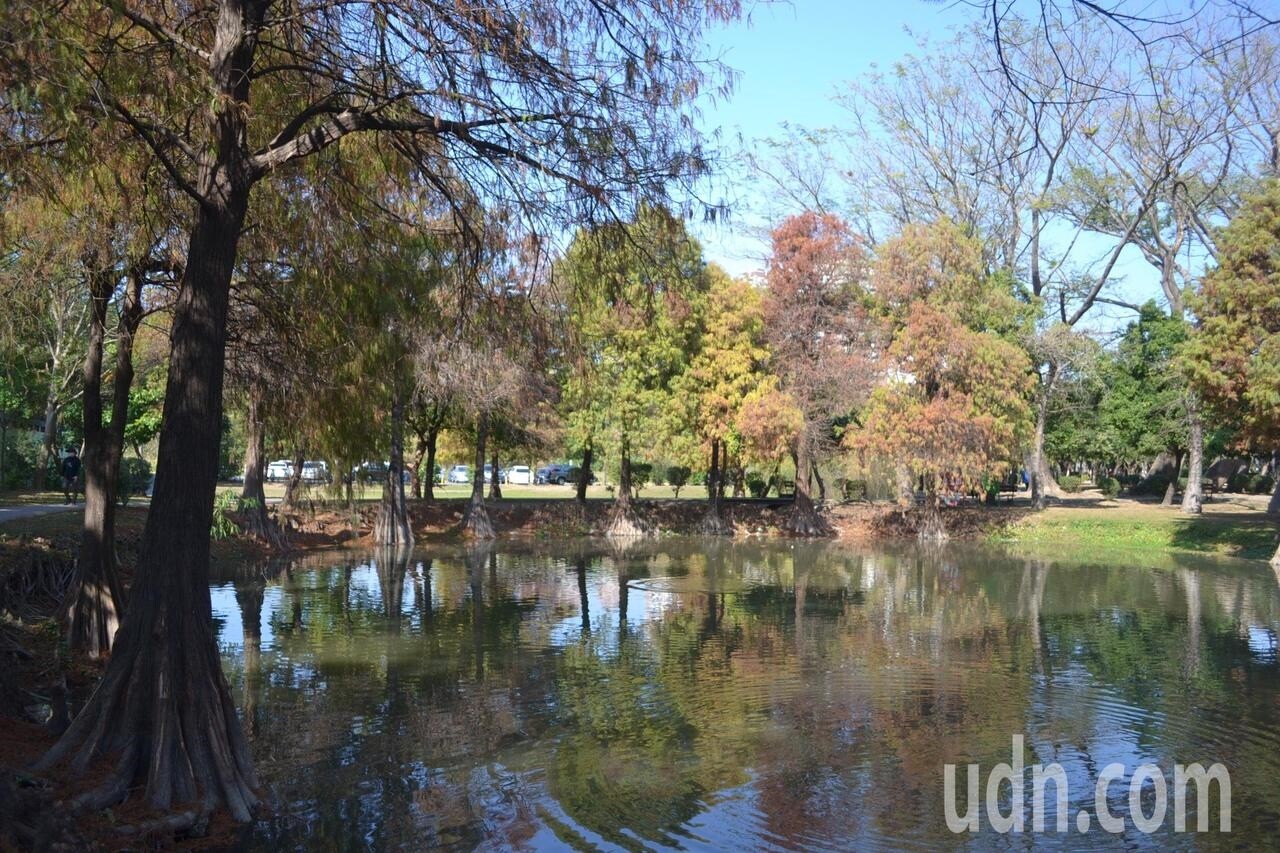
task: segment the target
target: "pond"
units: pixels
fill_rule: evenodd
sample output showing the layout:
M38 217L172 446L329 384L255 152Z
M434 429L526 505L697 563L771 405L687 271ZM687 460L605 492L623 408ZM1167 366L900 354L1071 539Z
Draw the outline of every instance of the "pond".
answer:
M1273 573L1262 564L1123 554L1106 558L1067 558L965 547L929 551L814 544L668 540L621 549L604 543L434 548L403 556L331 552L218 579L211 590L224 664L274 809L245 833L244 844L257 848L751 849L1025 847L1031 843L1088 848L1273 846L1280 830L1280 595ZM1231 775L1231 834L1219 834L1219 792L1214 789L1208 834L1175 833L1172 814L1149 835L1129 817L1120 833L1078 832L1077 814L1098 811L1094 781L1114 761L1128 770L1153 762L1172 781L1175 764L1221 763ZM956 765L957 813L966 811L965 765L979 764L982 790L994 765L1011 762L1014 735L1022 736L1026 783L1021 799L1031 829L1031 765L1058 763L1069 784L1069 832L1054 833L1059 804L1048 785L1045 837L998 833L982 809L977 832L952 833L945 808L944 765ZM1130 775L1105 789L1111 813L1126 816ZM1199 803L1194 785L1187 794L1187 827L1195 829ZM1156 795L1153 781L1139 792L1149 817ZM1013 786L1003 783L996 804L1009 813Z

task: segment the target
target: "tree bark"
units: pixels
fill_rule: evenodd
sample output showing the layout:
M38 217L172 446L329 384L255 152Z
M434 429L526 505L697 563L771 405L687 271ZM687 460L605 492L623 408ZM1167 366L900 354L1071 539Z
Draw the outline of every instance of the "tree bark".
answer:
M1197 395L1193 392L1189 395L1188 406L1189 429L1188 434L1188 483L1183 495L1181 511L1190 514L1200 514L1202 509L1203 449L1203 422L1200 402Z
M210 530L217 479L229 289L251 184L247 163L235 155L247 150L242 115L233 102L218 109L213 124L220 141L217 163L200 174L207 199L197 207L182 284L173 311L171 346L155 491L143 535L130 605L102 680L73 723L39 763L44 770L69 757L73 769L82 774L96 757L115 754L115 769L101 785L78 798L78 805L98 809L124 798L131 787L144 782L146 801L162 811L178 803L198 802L205 812L224 805L236 821L247 822L259 800L249 749L222 671L213 626L209 588ZM227 100L246 102L254 25L237 9L225 6L219 18L215 51L221 51L226 67L219 72L238 78Z
M424 500L434 500L434 490L436 463L437 442L440 426L438 420L431 425L426 437L426 467L425 482L423 483L422 496Z
M797 536L813 537L830 535L831 531L829 526L819 513L813 502L810 490L813 470L812 451L802 438L796 450L796 472L794 482L794 496L792 508L783 526L784 530Z
M423 487L421 471L423 459L426 452L426 443L424 434L419 433L415 434L415 444L409 470L410 480L410 490L415 500L421 500L423 496Z
M267 511L264 483L266 462L265 445L265 415L262 389L256 379L248 391L248 409L246 419L246 450L243 483L241 494L241 507L244 533L274 548L284 549L287 544L282 533Z
M925 503L921 509L921 519L917 531L917 537L920 542L934 544L943 542L948 538L942 515L940 498L935 481L931 478L926 491Z
M492 480L490 486L489 499L495 501L502 499L502 495L500 483L499 452L495 442L491 455Z
M47 486L47 475L50 461L55 455L55 446L59 409L58 398L53 383L53 379L47 394L44 415L44 432L38 460L34 474L33 487L35 491L43 491Z
M635 513L632 498L632 477L629 440L625 435L621 441L619 481L605 534L612 538L634 538L646 536L648 532Z
M585 506L587 490L592 476L593 447L589 442L583 452L583 459L576 487L576 493L575 498L578 504Z
M495 530L484 503L484 467L489 421L489 415L483 412L477 419L475 464L474 475L472 479L472 493L462 521L463 535L477 539L495 539Z
M1266 511L1268 515L1280 515L1280 477L1275 476L1273 472L1273 477L1275 484Z
M408 519L404 486L404 458L403 447L404 403L398 389L394 394L392 405L390 461L383 486L381 502L373 533L375 543L386 548L407 549L413 547L414 535Z
M218 470L229 293L254 173L249 156L246 117L253 53L265 6L228 1L220 4L208 65L216 96L210 104L208 152L196 178L201 198L187 245L187 260L172 315L169 362L154 495L144 529L129 606L101 681L68 729L38 763L43 770L69 758L74 771L83 774L94 759L114 754L115 769L95 788L77 797L75 806L99 809L122 799L141 782L149 806L163 811L178 803L197 803L204 813L224 806L236 822L248 822L260 799L249 749L223 673L214 631L209 584L210 532Z
M1168 483L1162 500L1161 505L1167 507L1172 506L1176 492L1178 480L1180 476L1183 457L1183 451L1179 449L1175 453L1175 467Z
M300 445L294 452L292 469L286 484L285 491L282 501L282 509L291 511L297 508L299 495L301 490L302 472L305 462L305 451Z
M123 600L116 570L113 533L108 517L112 512L113 489L108 486L109 432L103 421L102 369L107 311L116 284L110 268L103 270L93 270L90 275L90 305L87 348L82 370L84 426L84 449L82 463L85 505L76 571L66 602L67 639L71 654L97 659L109 654L123 608Z
M711 445L711 459L707 482L708 496L708 506L701 525L704 534L716 536L732 534L732 528L725 522L722 511L722 499L723 491L721 487L723 476L722 446L720 439L713 439Z

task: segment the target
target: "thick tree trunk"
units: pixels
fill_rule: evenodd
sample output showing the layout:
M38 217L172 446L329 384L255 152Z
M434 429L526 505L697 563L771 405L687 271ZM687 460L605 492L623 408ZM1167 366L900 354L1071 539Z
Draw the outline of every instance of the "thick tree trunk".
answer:
M1183 458L1183 451L1178 449L1175 453L1175 466L1166 489L1160 506L1171 507L1175 498L1178 480L1180 476Z
M925 502L921 510L921 516L917 531L917 538L922 543L939 543L948 539L942 516L940 498L935 484L931 483L926 492Z
M474 475L472 479L472 493L462 521L463 535L477 539L495 539L495 530L484 503L484 468L489 421L488 413L480 414L477 423L475 463Z
M1273 475L1275 485L1268 504L1266 512L1270 515L1280 515L1280 478Z
M583 459L576 487L576 491L575 498L578 504L585 506L587 490L590 484L592 473L593 451L593 446L589 443L583 451Z
M496 444L491 454L491 459L492 479L490 485L489 499L495 501L502 500L502 495L500 481L501 478L499 464L499 451Z
M202 812L225 806L236 821L247 822L260 799L249 750L223 674L213 625L209 587L209 544L218 465L229 288L250 188L248 165L237 155L245 150L243 116L234 103L217 107L214 126L219 138L219 164L200 175L208 199L197 207L183 280L173 311L170 356L154 496L142 538L130 603L102 681L71 725L39 763L44 770L67 758L75 771L83 773L91 761L105 755L115 755L114 771L96 788L76 798L78 805L98 809L124 798L133 786L143 784L148 804L162 810L179 803L198 803ZM246 102L253 26L229 5L219 17L215 51L225 62L219 72L238 79L227 100Z
M84 450L82 464L85 506L76 572L66 601L67 639L72 654L97 659L109 653L124 606L116 570L113 533L107 517L112 514L113 489L107 485L110 434L103 422L102 372L107 311L115 284L110 270L96 271L91 275L88 341L83 371Z
M248 392L248 409L246 419L246 450L241 502L244 532L251 537L265 543L273 548L283 549L288 546L281 531L267 511L264 483L266 462L265 445L265 415L261 388L256 380Z
M1202 510L1202 483L1204 466L1203 459L1203 422L1200 401L1193 392L1188 402L1189 429L1188 436L1188 483L1183 495L1181 507L1182 512L1190 514L1200 514Z
M378 516L375 521L373 533L375 543L385 548L406 549L413 547L414 535L408 519L404 486L404 461L403 444L404 404L401 396L397 390L392 402L390 462L386 474Z
M811 450L802 439L797 448L793 506L782 528L793 535L809 537L830 535L831 531L830 527L820 514L813 502L810 489L813 469Z
M1045 455L1044 444L1049 403L1053 386L1058 374L1058 367L1051 365L1046 376L1042 377L1036 404L1036 421L1030 450L1024 461L1030 482L1032 503L1035 508L1044 509L1047 497L1062 497L1062 492L1055 478Z
M722 446L719 439L713 439L711 446L711 459L707 482L708 496L708 506L701 525L704 534L716 536L732 534L732 528L724 519L722 509L722 497L723 491L721 487L723 476Z

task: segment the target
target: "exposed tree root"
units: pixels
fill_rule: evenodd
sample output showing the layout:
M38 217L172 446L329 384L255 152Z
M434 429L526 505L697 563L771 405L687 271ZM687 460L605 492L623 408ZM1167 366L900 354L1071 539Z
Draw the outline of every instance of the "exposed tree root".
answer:
M709 536L732 536L735 532L735 527L731 518L726 518L723 512L713 505L704 516L700 526L701 534Z
M269 514L265 506L252 506L245 509L240 520L241 531L246 536L262 543L273 550L281 552L291 550L288 538L277 522Z
M101 785L77 797L74 807L97 810L118 803L136 783L145 782L145 798L152 808L166 812L176 803L198 803L205 813L225 806L236 821L248 822L259 800L250 754L223 674L208 619L195 612L173 612L173 605L163 606L157 599L136 604L147 609L122 627L109 666L91 698L58 741L35 766L42 771L68 760L73 773L84 773L96 758L116 756L116 767Z
M834 531L831 526L821 514L810 498L802 492L797 491L792 508L786 520L782 525L782 529L793 536L804 537L825 537L833 535Z
M626 539L643 538L653 535L653 531L635 512L629 504L621 504L614 507L604 531L604 535L612 539Z
M492 539L496 537L495 528L483 501L472 500L468 505L461 523L462 535L467 538L478 539Z
M935 502L930 501L921 509L919 523L917 529L917 538L922 543L941 543L948 539L940 509Z

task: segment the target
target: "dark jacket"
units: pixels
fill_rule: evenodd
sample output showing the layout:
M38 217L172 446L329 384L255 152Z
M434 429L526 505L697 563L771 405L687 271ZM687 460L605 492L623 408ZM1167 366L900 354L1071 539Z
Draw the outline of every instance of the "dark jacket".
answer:
M76 479L80 473L81 465L81 461L79 456L71 455L64 458L61 465L61 473L64 478L69 479Z

